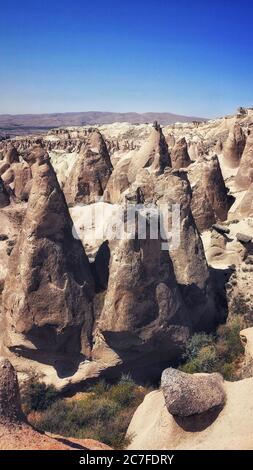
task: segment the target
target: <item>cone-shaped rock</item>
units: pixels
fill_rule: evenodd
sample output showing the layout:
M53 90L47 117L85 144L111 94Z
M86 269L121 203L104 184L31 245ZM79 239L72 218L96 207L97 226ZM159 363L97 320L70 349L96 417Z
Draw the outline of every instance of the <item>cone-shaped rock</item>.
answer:
M241 160L238 172L236 178L236 185L239 189L244 190L248 189L251 184L253 181L253 132L252 129L247 139L246 144Z
M229 206L227 191L222 174L219 162L218 157L214 155L210 160L203 158L190 167L188 174L193 193L191 205L192 212L196 223L199 230L202 231L211 227L218 220L222 221L226 220Z
M238 123L234 125L232 130L229 134L228 138L224 146L224 150L223 154L224 156L224 160L227 166L231 168L236 168L239 166L242 155L245 147L246 139L245 135L240 125Z
M172 165L173 169L178 169L186 167L190 165L191 164L191 160L188 152L188 148L187 143L185 138L183 136L183 138L177 141L173 148L171 153L171 157Z
M20 422L24 420L24 416L22 412L18 381L16 372L13 367L11 363L6 359L0 356L0 424L4 424L15 423Z
M187 173L182 171L168 170L157 181L155 185L155 195L156 201L160 208L166 211L166 206L170 216L172 215L171 208L178 206L178 216L174 213L175 218L173 224L169 223L169 229L174 231L169 249L170 255L173 265L177 281L181 288L185 302L188 306L191 313L191 320L195 328L208 328L216 323L218 317L214 302L214 294L201 237L195 223L191 210L191 200L192 194L190 185L187 177Z
M157 364L160 368L160 362L175 358L186 340L190 321L177 284L172 264L167 250L162 250L161 239L154 240L150 238L147 225L147 239L137 239L137 233L135 239L126 240L122 239L118 243L111 256L109 281L103 309L98 324L99 329L110 348L117 352L127 365L133 360L137 367ZM94 354L101 353L99 347L96 343L94 350ZM142 221L147 223L147 219L143 216Z
M16 163L14 162L19 162L19 157L17 149L12 145L9 145L4 156L4 160L9 164Z
M152 127L151 133L148 140L141 148L133 157L131 161L129 166L128 177L130 182L134 182L136 178L138 171L149 166L150 170L155 172L161 175L166 167L171 167L171 160L168 149L168 145L165 138L161 128L158 124L156 127Z
M95 202L97 198L103 196L103 194L112 171L112 166L106 144L100 132L96 130L91 130L87 142L82 148L77 160L71 171L64 188L66 199L69 204L80 203L84 203L86 204Z
M19 354L28 349L32 355L35 350L69 357L80 353L81 347L80 333L83 328L83 346L85 353L89 348L89 339L92 326L92 312L91 305L93 294L93 283L87 258L80 241L75 239L72 234L72 223L64 196L61 190L48 156L44 149L37 148L30 156L30 162L34 162L32 166L33 181L26 214L19 237L10 257L9 270L5 283L3 295L3 304L5 312L6 324L5 344L13 350L19 349Z

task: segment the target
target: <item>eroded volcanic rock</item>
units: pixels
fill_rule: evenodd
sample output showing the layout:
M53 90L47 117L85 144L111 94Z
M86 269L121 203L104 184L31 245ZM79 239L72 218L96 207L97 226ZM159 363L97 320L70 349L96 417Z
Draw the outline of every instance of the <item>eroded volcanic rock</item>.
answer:
M246 144L241 160L238 172L235 181L238 188L238 189L243 190L247 190L253 181L253 130L251 130L251 131L247 138Z
M8 205L9 205L10 201L9 195L7 191L3 181L1 177L0 178L0 208L4 207Z
M95 203L97 198L103 196L104 191L113 169L112 166L106 144L100 132L96 130L91 130L87 141L83 146L76 162L72 169L64 187L64 191L68 204L81 203Z
M201 238L193 217L191 209L191 205L192 191L187 176L186 172L167 169L165 173L156 180L155 187L155 194L154 198L157 205L164 208L168 207L169 216L171 217L171 208L179 205L180 210L178 220L178 240L169 245L169 250L173 265L177 281L181 289L185 301L191 313L191 320L194 326L204 328L216 323L219 316L214 301L215 294L212 285ZM175 222L174 231L177 226ZM171 228L171 221L168 227Z
M190 166L188 174L193 193L191 205L192 212L196 223L199 230L202 231L209 228L217 221L222 221L226 220L229 207L229 202L227 193L227 189L225 185L220 166L219 161L217 156L214 156L210 159L202 158L202 160Z
M168 368L163 373L161 379L161 386L165 399L166 407L171 414L176 416L185 417L203 413L218 407L224 406L226 398L225 391L223 385L223 379L221 375L217 373L209 374L188 374L176 369Z
M128 176L129 182L134 182L137 174L139 170L150 167L150 171L156 172L157 175L162 174L166 167L171 167L171 160L168 149L168 145L165 138L160 126L152 127L152 129L149 138L147 141L135 155L133 156L129 166Z
M242 155L245 147L246 141L246 137L239 123L236 123L231 131L225 144L223 150L224 160L227 166L231 168L236 168L239 166Z
M173 169L178 169L183 168L188 166L192 163L188 152L188 148L187 143L185 138L181 138L183 139L178 140L174 146L171 152L171 157L172 165Z
M175 358L184 345L189 333L189 328L191 323L175 278L173 267L168 251L161 250L161 239L151 240L148 235L146 239L126 239L119 240L111 255L109 281L103 309L98 322L99 331L103 334L106 344L120 355L124 363L147 366ZM104 355L99 343L94 347L94 354ZM149 224L144 215L142 222Z
M35 358L44 352L50 362L50 356L64 356L66 361L81 352L89 355L89 348L92 325L92 312L93 282L90 271L88 260L80 241L75 239L72 234L72 223L64 196L61 190L47 153L44 149L36 148L30 155L29 161L32 166L32 186L26 215L16 244L10 257L8 274L6 278L3 294L3 306L6 328L4 339L5 345L12 350Z
M15 370L9 361L10 360L0 357L0 424L3 424L15 422L19 422L24 420L24 416L21 407L21 403L17 375Z

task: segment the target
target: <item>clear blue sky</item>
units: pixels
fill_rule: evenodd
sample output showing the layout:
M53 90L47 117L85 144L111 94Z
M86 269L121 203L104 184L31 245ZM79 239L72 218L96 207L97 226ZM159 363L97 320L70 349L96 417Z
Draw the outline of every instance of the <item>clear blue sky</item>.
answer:
M164 111L210 117L232 112L238 105L253 106L253 35L252 31L253 1L225 0L126 0L122 2L118 0L50 0L13 0L1 2L0 19L0 113L34 113L95 110L128 112Z

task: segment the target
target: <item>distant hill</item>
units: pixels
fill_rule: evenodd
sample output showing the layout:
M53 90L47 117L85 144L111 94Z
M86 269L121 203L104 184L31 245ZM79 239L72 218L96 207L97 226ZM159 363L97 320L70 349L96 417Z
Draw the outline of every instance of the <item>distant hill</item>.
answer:
M167 125L179 122L204 121L205 119L198 117L179 115L171 113L157 113L153 112L140 114L133 112L126 113L100 112L91 111L89 112L55 113L53 114L34 114L12 115L7 114L3 115L0 115L0 134L7 134L15 135L45 132L50 129L58 127L73 126L104 124L110 124L114 122L127 122L137 124L146 123L150 123L156 120L162 125Z

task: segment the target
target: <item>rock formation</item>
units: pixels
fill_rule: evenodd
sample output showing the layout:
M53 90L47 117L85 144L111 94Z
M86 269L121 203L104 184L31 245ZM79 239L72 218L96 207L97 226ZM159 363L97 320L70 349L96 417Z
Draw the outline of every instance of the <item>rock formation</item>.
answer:
M78 157L77 161L73 167L65 184L64 191L68 204L81 203L90 203L95 202L97 198L103 196L103 194L112 171L112 166L107 148L104 139L98 130L91 130L88 140L83 146Z
M7 206L10 202L9 194L8 193L6 189L3 181L1 177L0 178L0 208Z
M98 322L98 327L104 338L107 345L119 354L125 364L133 364L137 367L151 366L156 364L159 370L160 364L166 360L173 360L185 344L191 323L177 284L172 264L168 252L161 249L161 240L152 240L148 234L147 239L125 239L119 240L111 255L110 270L107 293L105 297L104 306ZM101 355L100 346L95 344L94 351L95 356ZM148 220L141 216L140 223L146 223L148 233L149 229Z
M7 423L9 424L15 422L20 422L24 420L24 416L21 407L21 403L18 384L17 375L12 365L6 358L0 357L0 426Z
M160 125L152 128L148 141L144 144L138 152L133 156L129 166L128 176L129 182L134 182L137 174L139 170L150 167L150 169L158 174L162 174L166 167L171 167L171 159L168 150L168 145L165 138Z
M37 147L29 156L28 160L32 166L32 186L26 215L16 244L10 257L9 269L5 284L3 295L3 306L5 314L5 324L4 343L11 351L15 351L33 358L47 356L45 360L50 361L52 357L64 358L65 362L82 353L89 355L92 324L92 311L93 283L87 258L80 241L75 239L72 234L72 224L64 196L60 188L46 151Z
M164 370L161 379L161 386L164 396L167 409L172 415L184 417L203 413L212 410L217 407L224 407L226 397L223 385L223 379L221 375L217 373L209 374L188 374L176 369L169 368L169 369Z
M4 157L5 162L11 165L13 163L19 162L19 156L16 148L12 145L12 144L8 146L5 154Z
M226 188L217 156L213 156L210 160L205 158L190 167L188 174L193 193L191 206L192 212L198 228L201 231L208 229L217 221L222 221L226 220L229 207L229 202Z
M185 138L183 136L183 138L177 141L173 148L171 152L171 157L172 165L173 169L178 169L186 167L190 165L191 164L191 160L188 152L188 148L187 143Z
M119 161L115 167L110 177L105 190L103 198L105 202L116 203L120 203L122 198L123 193L129 188L130 184L128 178L128 170L130 162L130 158L124 158Z
M234 126L229 135L224 147L223 156L224 154L224 160L227 166L231 168L236 168L239 166L242 155L245 147L246 141L246 137L239 123L234 125Z
M209 325L214 325L219 316L214 300L214 293L202 242L191 211L191 202L192 194L190 185L185 172L176 171L167 169L164 174L156 180L155 187L155 194L154 199L159 207L167 208L171 217L171 208L179 203L180 210L178 222L178 242L173 247L173 244L169 245L169 250L178 284L179 284L185 300L186 304L191 312L191 320L195 328L205 328ZM174 229L177 227L175 222Z
M253 405L252 390L253 378L232 382L224 382L224 387L227 399L225 405L219 414L217 411L209 412L203 415L198 415L187 417L177 417L170 414L167 409L164 396L162 390L157 390L150 393L145 397L144 401L136 411L128 429L128 435L133 437L128 449L134 451L149 450L153 451L154 449L164 451L164 449L179 450L232 450L253 450L252 436L253 432L253 425L252 420L248 418Z
M235 181L237 188L241 190L247 190L253 181L253 167L252 163L253 161L253 131L252 129L249 135L248 135L245 148L243 153L242 156L239 168Z
M245 194L240 204L239 203L238 212L240 213L241 217L253 217L253 182L252 182Z

